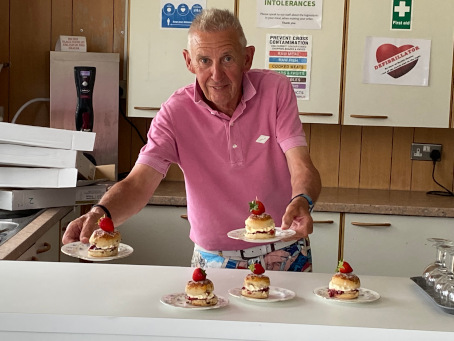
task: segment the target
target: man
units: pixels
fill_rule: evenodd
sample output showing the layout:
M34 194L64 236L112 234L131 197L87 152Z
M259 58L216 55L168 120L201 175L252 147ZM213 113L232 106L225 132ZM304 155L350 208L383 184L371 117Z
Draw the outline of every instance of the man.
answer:
M178 90L163 104L158 114L153 120L148 135L148 142L142 149L135 165L128 176L110 189L95 208L70 224L63 238L63 243L79 241L86 243L101 216L110 211L116 227L141 210L147 203L172 163L177 163L183 170L187 195L188 218L191 225L190 237L195 244L192 266L245 268L251 262L260 262L269 269L303 271L311 271L311 258L308 236L312 231L311 208L321 190L320 177L310 158L301 124L299 120L296 99L291 84L285 76L268 70L251 70L255 47L248 46L238 19L230 11L213 9L204 11L194 19L188 33L188 47L183 53L187 68L196 75L196 82ZM276 219L282 217L281 229L295 229L293 240L263 245L227 238L227 231L244 227L244 222L248 215L248 202L258 197L265 205L268 213Z

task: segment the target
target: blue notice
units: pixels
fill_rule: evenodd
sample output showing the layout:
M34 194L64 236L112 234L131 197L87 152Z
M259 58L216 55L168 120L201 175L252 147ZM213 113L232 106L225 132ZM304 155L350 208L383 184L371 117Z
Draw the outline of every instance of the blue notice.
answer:
M203 9L202 5L198 4L194 4L191 8L186 4L182 3L175 7L175 5L171 3L166 3L162 9L162 13L161 28L189 28L195 16L199 14Z

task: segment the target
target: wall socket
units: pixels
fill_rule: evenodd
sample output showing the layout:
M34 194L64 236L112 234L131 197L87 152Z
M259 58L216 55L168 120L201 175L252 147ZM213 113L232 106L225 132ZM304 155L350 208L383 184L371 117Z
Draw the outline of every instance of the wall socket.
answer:
M411 159L413 160L426 161L432 161L431 154L432 151L436 150L440 152L440 157L435 161L440 161L441 159L442 145L440 144L434 144L416 143L412 143L411 148Z

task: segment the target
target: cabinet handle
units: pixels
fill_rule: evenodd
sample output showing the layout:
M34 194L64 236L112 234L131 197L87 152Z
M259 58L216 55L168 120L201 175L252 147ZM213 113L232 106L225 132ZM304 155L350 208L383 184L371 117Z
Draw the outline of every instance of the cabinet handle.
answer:
M353 114L349 116L353 118L358 118L375 119L387 119L388 117L389 116L381 115L359 115Z
M188 215L186 214L184 214L180 216L183 220L184 219L188 220Z
M50 244L46 242L44 242L42 248L37 249L36 253L38 254L47 252L48 251L51 249L51 244Z
M386 226L391 226L391 223L373 223L355 222L351 222L352 225L357 226L364 227L379 226L388 227Z
M134 107L134 109L139 110L160 110L160 107Z
M310 113L300 112L299 115L304 116L333 116L333 114L331 113Z
M318 221L313 221L314 224L332 224L335 222L332 220L322 220Z

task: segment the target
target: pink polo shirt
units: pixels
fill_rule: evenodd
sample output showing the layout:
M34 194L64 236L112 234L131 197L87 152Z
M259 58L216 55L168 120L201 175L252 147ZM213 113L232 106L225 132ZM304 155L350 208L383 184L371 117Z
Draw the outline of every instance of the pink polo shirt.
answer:
M266 210L274 219L277 227L281 225L281 220L291 196L290 175L284 153L289 149L298 146L306 146L305 134L298 116L297 102L291 84L286 76L267 70L251 70L243 76L243 95L240 103L231 117L210 108L203 100L201 89L196 82L178 90L162 105L159 112L152 122L148 135L148 141L138 156L137 163L148 165L165 175L171 163L178 163L184 174L187 197L187 208L189 221L191 226L190 237L195 243L208 250L237 250L259 245L231 239L227 236L228 232L235 229L244 228L244 222L249 215L249 202L257 197L264 203Z

